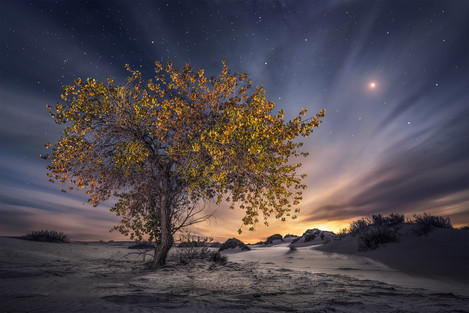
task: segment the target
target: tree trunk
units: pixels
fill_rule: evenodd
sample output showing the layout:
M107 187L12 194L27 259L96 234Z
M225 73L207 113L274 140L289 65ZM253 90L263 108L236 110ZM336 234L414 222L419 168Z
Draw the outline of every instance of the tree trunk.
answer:
M152 268L155 269L164 265L165 265L169 250L170 250L174 242L172 234L171 213L171 206L167 196L163 195L161 198L160 213L160 239L158 244L155 250L155 256L152 264Z

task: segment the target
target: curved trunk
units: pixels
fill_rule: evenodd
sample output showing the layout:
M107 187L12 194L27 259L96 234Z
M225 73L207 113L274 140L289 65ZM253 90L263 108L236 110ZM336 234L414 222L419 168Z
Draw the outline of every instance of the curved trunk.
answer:
M166 195L161 196L160 217L160 239L158 244L155 250L155 256L151 267L155 269L164 265L165 265L169 250L170 250L174 242L172 234L171 213L171 207Z

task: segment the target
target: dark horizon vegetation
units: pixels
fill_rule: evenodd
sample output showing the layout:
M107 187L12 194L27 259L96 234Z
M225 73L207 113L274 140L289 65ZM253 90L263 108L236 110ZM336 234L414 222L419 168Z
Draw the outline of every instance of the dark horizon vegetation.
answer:
M415 235L424 235L430 232L435 228L441 228L465 230L469 230L469 225L454 227L449 217L431 215L424 212L421 214L417 214L407 219L403 214L393 213L389 215L375 214L352 221L348 228L344 228L337 232L330 231L342 239L345 235L362 236L372 229L383 226L385 228L398 226L404 224L412 224L420 227L415 230ZM70 242L69 237L63 233L52 230L41 230L39 231L34 231L22 236L8 236L10 237L34 241L57 242ZM190 246L201 247L207 244L218 246L222 243L216 241L211 237L196 235L186 232L181 235L176 241L180 247ZM294 234L288 233L283 236L278 234L270 235L265 241L259 241L255 243L244 243L249 245L260 244L267 244L274 239L292 237L301 237L307 230L315 228L307 228L302 233ZM107 242L136 242L136 249L141 242L143 248L147 246L147 240L124 240L120 241L110 240ZM227 239L224 239L230 242L226 246L236 246L232 242L240 241L235 238ZM94 240L88 242L105 242L102 240ZM319 229L323 232L328 230ZM373 236L380 234L370 234Z

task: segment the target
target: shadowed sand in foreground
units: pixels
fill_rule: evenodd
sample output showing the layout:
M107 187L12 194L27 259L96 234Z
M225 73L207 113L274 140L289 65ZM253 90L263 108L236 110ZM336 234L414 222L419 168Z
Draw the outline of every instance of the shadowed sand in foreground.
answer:
M403 274L384 265L359 256L350 256L327 253L308 247L303 247L291 252L285 244L269 247L255 247L249 252L227 254L230 260L226 266L207 262L201 262L185 265L170 261L168 265L157 272L148 271L142 264L142 257L123 246L109 243L81 243L61 244L33 242L9 238L0 238L0 312L360 312L468 312L469 297L467 284L460 282L415 277ZM400 279L408 276L407 281Z

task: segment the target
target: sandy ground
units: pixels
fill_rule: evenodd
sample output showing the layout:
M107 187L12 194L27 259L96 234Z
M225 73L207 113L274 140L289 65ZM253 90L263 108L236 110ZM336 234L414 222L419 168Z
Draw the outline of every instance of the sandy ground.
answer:
M390 284L374 274L366 277L366 268L383 269L387 266L377 263L369 263L360 257L341 259L329 267L322 265L332 255L306 247L290 252L286 245L254 249L248 252L229 254L230 262L225 266L205 262L183 265L170 262L168 266L155 273L145 269L142 265L142 257L134 254L129 255L133 250L107 243L82 243L60 244L30 242L16 239L0 238L0 312L469 312L469 296L461 292L443 292L433 289L408 287L400 284ZM350 275L352 271L360 274Z
M395 243L388 243L381 247L375 250L359 251L357 239L350 236L340 241L333 241L329 244L316 247L317 250L329 252L359 256L369 258L396 269L402 272L429 278L440 281L451 281L455 286L458 282L469 286L469 230L464 230L437 228L425 235L415 235L415 225L401 225L398 230L398 236L399 242Z

